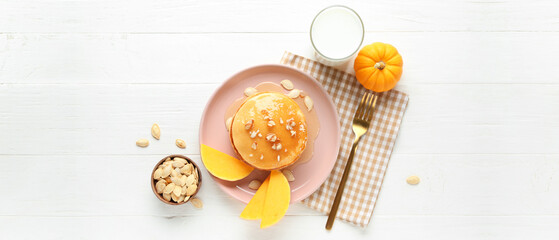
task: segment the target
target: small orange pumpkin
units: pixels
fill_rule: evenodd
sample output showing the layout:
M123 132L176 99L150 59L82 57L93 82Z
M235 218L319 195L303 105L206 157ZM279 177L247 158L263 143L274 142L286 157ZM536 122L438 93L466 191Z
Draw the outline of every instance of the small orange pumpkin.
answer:
M396 84L399 80L402 74L403 64L402 58L395 47L389 44L376 42L362 48L355 59L354 68L357 80L366 88L378 92L382 92L390 90L395 87Z

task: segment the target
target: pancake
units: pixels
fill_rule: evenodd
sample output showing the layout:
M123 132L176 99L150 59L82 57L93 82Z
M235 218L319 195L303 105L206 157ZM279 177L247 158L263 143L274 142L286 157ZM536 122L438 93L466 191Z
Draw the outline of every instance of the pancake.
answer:
M273 92L262 92L246 98L233 117L230 132L230 137L233 147L242 160L248 164L258 169L265 170L281 169L294 163L300 156L306 147L307 139L307 125L305 117L297 103L292 99L281 93Z

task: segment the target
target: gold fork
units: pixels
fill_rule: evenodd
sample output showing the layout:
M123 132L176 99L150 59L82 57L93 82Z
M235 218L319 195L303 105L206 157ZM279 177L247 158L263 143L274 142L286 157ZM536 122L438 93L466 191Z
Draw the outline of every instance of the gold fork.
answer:
M356 112L353 119L353 126L352 126L355 136L349 157L347 162L332 206L330 211L326 225L326 229L329 230L332 228L337 212L342 196L348 176L350 172L351 167L356 148L361 138L368 130L374 111L376 103L378 96L370 92L366 92L363 96Z

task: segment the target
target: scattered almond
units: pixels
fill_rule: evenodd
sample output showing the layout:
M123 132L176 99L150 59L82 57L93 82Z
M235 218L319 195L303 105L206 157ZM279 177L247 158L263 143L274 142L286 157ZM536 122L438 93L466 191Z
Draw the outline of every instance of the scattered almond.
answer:
M406 181L408 184L412 185L416 185L420 182L420 178L417 176L411 176L407 178Z
M295 180L295 178L293 174L290 170L286 169L282 170L282 172L288 181L291 182Z
M248 187L251 189L256 190L260 187L261 183L261 182L257 180L253 180L249 183Z
M287 96L291 98L295 98L299 97L300 93L300 90L298 89L294 89L290 91L287 95Z
M140 139L136 141L136 145L140 147L147 147L149 145L149 141L146 139Z
M186 148L186 144L184 140L180 139L176 139L175 143L177 147L182 148L182 149Z
M158 124L153 124L151 129L151 133L154 138L158 140L160 139L160 126L159 128Z
M285 79L280 82L281 86L287 90L292 90L294 87L293 83L289 80L287 79Z
M246 88L244 92L245 96L249 97L256 94L258 92L257 89L251 87L247 87L249 88Z
M312 99L308 96L305 96L304 98L304 102L306 106L308 111L310 112L313 108L313 103Z
M192 198L190 201L193 206L200 209L203 208L203 202L198 198Z

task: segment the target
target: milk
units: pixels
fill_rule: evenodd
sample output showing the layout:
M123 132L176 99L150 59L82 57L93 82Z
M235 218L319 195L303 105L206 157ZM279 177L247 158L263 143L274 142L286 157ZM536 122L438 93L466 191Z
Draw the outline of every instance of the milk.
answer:
M320 55L332 61L341 61L349 59L359 48L362 42L364 34L364 29L362 21L354 11L344 6L333 6L325 9L316 16L311 27L311 41L318 55Z

